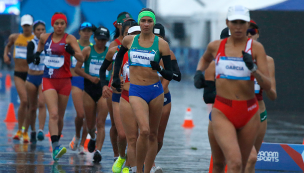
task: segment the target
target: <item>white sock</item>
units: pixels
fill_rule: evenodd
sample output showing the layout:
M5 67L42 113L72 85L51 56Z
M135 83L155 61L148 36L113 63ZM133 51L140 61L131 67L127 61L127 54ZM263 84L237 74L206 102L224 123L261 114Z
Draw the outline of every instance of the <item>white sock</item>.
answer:
M135 167L131 167L131 169L132 173L136 173L137 169L137 166L133 166Z
M40 129L37 131L40 132L40 131L43 132L43 131L44 130Z

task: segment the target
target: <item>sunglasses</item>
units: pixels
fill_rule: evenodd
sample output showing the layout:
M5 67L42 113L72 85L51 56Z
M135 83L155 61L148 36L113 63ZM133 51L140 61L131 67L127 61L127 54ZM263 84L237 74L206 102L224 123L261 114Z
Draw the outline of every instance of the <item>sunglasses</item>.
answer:
M250 35L254 35L258 33L258 29L255 29L251 28L253 29L248 29L247 32L247 36L250 32Z
M81 30L85 28L92 28L92 24L88 22L85 22L81 24L80 29Z
M33 25L40 23L45 24L45 22L41 20L38 20L34 22Z

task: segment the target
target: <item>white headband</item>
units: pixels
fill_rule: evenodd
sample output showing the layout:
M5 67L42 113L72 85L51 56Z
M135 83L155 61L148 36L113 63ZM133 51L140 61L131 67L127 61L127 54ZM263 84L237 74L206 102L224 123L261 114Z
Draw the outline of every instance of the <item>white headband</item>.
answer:
M141 31L141 30L140 26L132 26L134 27L130 27L128 30L128 34L130 34L137 31Z

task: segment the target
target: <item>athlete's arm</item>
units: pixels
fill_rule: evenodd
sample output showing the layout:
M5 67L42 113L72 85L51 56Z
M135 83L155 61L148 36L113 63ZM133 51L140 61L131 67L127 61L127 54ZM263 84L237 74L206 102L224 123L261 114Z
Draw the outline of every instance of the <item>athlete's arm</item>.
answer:
M159 66L159 64L153 61L150 61L150 63L152 67L153 70L157 70L163 77L164 78L170 81L172 80L173 76L172 66L171 61L170 49L168 43L164 40L160 38L159 41L159 50L161 57L162 61L163 59L164 69L161 69Z
M268 97L269 98L273 101L274 100L277 98L276 86L275 73L275 66L273 58L269 56L267 56L267 65L268 63L269 74L271 82L271 88L268 92L267 90L266 93Z
M37 52L41 53L42 52L44 48L45 42L49 36L51 34L46 33L45 34L41 34L40 37L38 44Z
M134 36L130 35L125 37L124 36L121 47L116 56L114 67L114 71L113 78L112 86L114 87L120 92L121 85L121 81L119 77L120 70L122 63L124 55L127 52L131 45L130 45L132 41Z
M204 91L203 98L206 104L213 103L214 103L215 98L216 96L215 79L215 61L212 61L209 66L205 71L205 86Z
M177 61L176 57L172 50L170 50L171 60L172 66L173 76L173 80L180 81L181 79L181 75L179 67Z
M164 91L167 90L168 86L170 82L171 81L169 81L164 78L163 77L161 84L162 82L163 89ZM159 65L163 67L164 67L163 62L161 59Z
M34 60L34 56L32 55L34 55L33 51L34 51L35 46L33 42L34 41L30 41L27 46L27 58L26 56L27 60L28 65L29 64L33 62Z
M118 46L117 42L113 40L110 44L109 46L109 50L110 48L117 47Z
M82 64L85 62L81 62L77 61L75 68L75 73L89 80L94 83L98 83L99 81L100 80L96 77L94 77L88 74L83 70L81 70L82 66ZM85 57L85 61L87 60L89 56L91 51L91 47L89 46L85 47L82 51L83 57Z
M206 50L200 59L197 66L197 70L194 77L194 84L197 89L203 88L206 86L205 82L205 78L203 73L202 72L206 70L214 58L214 55L213 55L220 43L220 40L216 40L218 41L214 41L210 43L209 43Z
M257 64L258 69L252 73L257 80L258 84L266 91L269 91L271 88L271 82L269 76L268 66L267 63L266 54L263 46L261 43L254 41L253 44L253 52L255 53ZM257 51L254 51L255 50Z
M112 70L112 64L113 58L116 52L118 46L113 46L115 47L109 48L109 51L107 52L112 51L113 51L113 56L112 57L108 57L108 60L112 62L111 63L108 67L107 70L110 71ZM112 53L111 54L112 56ZM107 57L106 58L107 60Z
M4 61L6 64L10 64L10 59L8 55L12 46L14 45L14 43L19 35L20 34L11 34L8 39L8 42L4 49L4 53L3 58L4 56Z
M75 57L77 61L84 62L84 58L78 43L76 38L72 35L68 35L66 39L66 43L70 45L74 51L75 52L73 56Z
M100 68L99 73L101 84L102 87L107 85L106 78L106 72L107 68L111 65L112 61L112 58L116 51L115 47L112 47L107 53L104 61Z

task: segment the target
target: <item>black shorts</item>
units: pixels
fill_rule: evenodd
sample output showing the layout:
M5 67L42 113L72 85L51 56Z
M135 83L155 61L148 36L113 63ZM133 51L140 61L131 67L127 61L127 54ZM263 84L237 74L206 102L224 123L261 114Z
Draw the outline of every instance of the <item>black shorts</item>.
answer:
M14 71L14 76L21 78L23 81L26 81L27 77L27 72L20 72Z
M96 84L92 83L90 80L86 79L84 79L84 91L96 102L100 101L99 100L102 96L102 90L101 83L99 82Z

